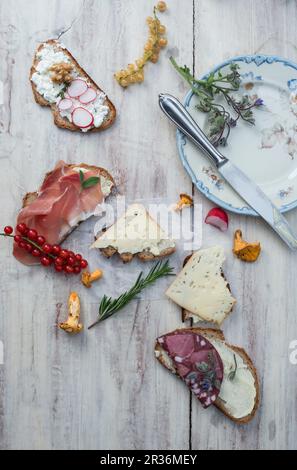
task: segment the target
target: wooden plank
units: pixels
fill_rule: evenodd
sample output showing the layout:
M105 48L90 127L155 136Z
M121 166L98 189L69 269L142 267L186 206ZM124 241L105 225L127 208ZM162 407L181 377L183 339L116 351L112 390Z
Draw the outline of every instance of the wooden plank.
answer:
M175 132L158 110L158 92L167 91L183 96L185 88L167 61L171 52L192 65L192 0L172 0L163 20L168 27L169 48L162 56L158 65L148 67L144 84L123 91L112 78L113 72L135 59L141 52L146 34L145 17L151 13L153 1L100 2L72 0L50 0L46 2L13 0L8 4L0 3L2 24L0 33L1 63L0 79L4 82L4 106L0 106L1 143L2 197L2 221L13 223L23 194L38 187L42 176L61 158L68 162L84 162L103 165L112 172L121 184L120 189L130 200L155 196L175 198L180 191L191 191L191 185L177 158ZM1 304L6 308L0 318L1 337L4 341L5 363L0 368L0 426L1 448L65 449L187 448L189 436L189 396L181 384L163 370L153 357L154 339L161 333L175 328L180 322L178 309L163 299L135 301L119 315L91 331L74 338L56 330L55 323L66 317L66 303L69 292L75 288L81 294L84 320L88 325L96 314L98 300L106 287L116 293L113 277L108 277L89 295L76 281L58 278L41 269L30 269L19 264L11 257L9 242L5 240L1 254L1 265L6 267L1 274ZM82 135L65 132L53 126L50 111L34 104L28 78L33 52L38 42L58 35L78 60L110 96L118 110L118 119L112 128L100 135ZM67 247L84 251L94 267L104 263L97 253L88 253L87 248L92 237L93 222L87 222L67 240ZM119 270L130 270L117 262L116 278L124 277Z
M290 341L296 338L296 298L293 294L294 290L296 263L295 257L261 220L231 215L230 231L226 234L219 234L210 227L204 226L203 242L208 245L219 243L225 246L227 254L225 272L237 300L237 305L234 312L224 324L224 333L229 342L243 346L252 357L258 369L261 383L261 408L253 421L245 426L238 426L227 419L215 409L203 411L200 406L193 403L192 424L192 449L256 449L296 449L296 388L297 368L290 364L288 358ZM196 68L197 74L205 72L217 63L233 56L254 53L264 53L284 56L297 61L295 21L297 11L295 2L229 0L223 3L213 0L196 0L196 10L195 36L196 44ZM258 263L251 265L244 265L232 257L230 234L237 228L241 228L248 240L260 240L263 246L263 252ZM296 212L287 216L293 228L297 229ZM204 202L205 214L209 209L211 204Z

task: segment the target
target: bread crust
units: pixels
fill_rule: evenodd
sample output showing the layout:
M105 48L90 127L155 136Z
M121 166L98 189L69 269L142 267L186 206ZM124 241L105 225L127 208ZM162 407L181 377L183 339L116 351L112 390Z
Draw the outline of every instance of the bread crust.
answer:
M239 424L246 424L252 420L259 406L260 400L260 389L258 377L256 369L251 359L244 349L226 342L223 332L220 329L192 327L193 328L177 329L173 332L184 332L186 331L196 333L211 339L212 338L220 340L225 342L226 346L230 347L234 351L239 354L247 365L253 376L255 383L256 392L256 396L254 405L253 409L250 414L241 418L234 418L227 410L223 402L218 397L214 403L215 406L232 421ZM157 341L155 344L155 352L160 353L155 356L162 365L173 373L177 375L175 370L169 368L162 354L163 350L160 344Z
M36 85L32 81L32 76L36 71L36 67L39 61L36 54L44 47L44 44L54 45L65 53L70 59L72 63L82 76L88 80L93 86L93 87L102 92L103 91L77 62L76 60L68 50L60 47L59 43L55 39L50 39L39 45L35 53L29 76L35 101L40 105L50 107L53 115L55 125L61 128L71 130L69 131L83 132L80 128L76 126L65 118L60 115L57 105L49 103L37 90ZM116 108L106 95L106 97L104 104L108 106L110 110L108 118L105 120L99 128L94 127L86 132L89 133L98 132L106 129L112 125L116 117Z

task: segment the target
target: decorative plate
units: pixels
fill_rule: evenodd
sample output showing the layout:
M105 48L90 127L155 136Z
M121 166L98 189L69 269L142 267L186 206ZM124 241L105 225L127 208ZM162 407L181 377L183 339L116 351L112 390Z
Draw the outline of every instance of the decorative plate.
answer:
M235 57L216 66L212 71L224 70L233 62L239 63L242 82L238 93L260 98L264 101L264 105L254 110L255 122L254 126L244 122L238 122L237 128L232 130L226 146L218 148L221 152L247 174L251 179L255 181L282 212L286 212L297 207L297 65L290 61L279 57L259 55ZM257 215L221 177L206 156L186 137L177 130L177 143L180 157L185 168L195 185L205 196L216 204L232 212L248 215ZM207 114L201 112L196 109L197 98L190 90L185 98L184 103L193 117L202 129L206 130Z

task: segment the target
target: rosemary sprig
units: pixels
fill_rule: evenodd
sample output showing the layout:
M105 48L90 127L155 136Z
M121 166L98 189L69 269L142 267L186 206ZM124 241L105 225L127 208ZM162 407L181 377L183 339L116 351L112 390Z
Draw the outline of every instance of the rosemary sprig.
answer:
M228 379L231 381L233 381L236 375L237 369L237 363L236 356L237 355L233 354L234 360L234 369L230 371L230 373L228 375Z
M199 101L196 108L203 112L208 113L208 117L209 137L214 146L220 145L225 146L229 136L231 128L235 127L239 119L247 122L253 125L255 121L253 114L252 108L263 105L263 100L259 98L253 101L246 94L237 100L231 93L239 90L241 79L239 72L239 65L235 63L231 63L228 71L224 75L221 71L210 73L206 79L198 80L191 74L190 70L186 65L180 68L172 56L170 59L171 63L178 72L187 82L190 86L194 94L198 97ZM215 100L218 96L222 97L227 106L227 108L222 104L220 104Z
M137 295L144 289L150 285L156 282L156 280L162 277L172 274L173 268L169 266L168 259L166 262L160 261L156 263L145 277L143 277L143 272L140 273L134 285L127 291L122 294L117 298L108 297L104 295L100 303L99 308L99 314L97 320L92 324L88 328L88 330L100 322L110 317L116 312L121 309L133 299Z

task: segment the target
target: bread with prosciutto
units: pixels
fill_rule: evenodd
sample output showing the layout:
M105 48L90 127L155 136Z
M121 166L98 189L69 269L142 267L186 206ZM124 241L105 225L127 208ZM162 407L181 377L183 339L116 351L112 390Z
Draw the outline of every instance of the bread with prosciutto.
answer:
M60 43L56 40L51 39L39 45L34 56L33 62L30 73L30 80L35 100L40 106L47 106L51 108L54 118L54 122L58 127L72 131L91 132L97 132L106 129L112 125L116 117L116 110L113 104L106 95L78 63L68 50Z
M23 206L17 218L17 224L24 223L29 227L37 230L37 232L45 237L48 243L53 244L59 244L81 223L93 215L98 205L102 204L111 191L114 186L114 180L107 170L103 168L83 163L77 164L68 164L60 160L51 172L47 173L41 186L36 192L27 193L23 200ZM38 260L34 259L31 255L19 247L15 243L14 248L14 256L21 262L26 265L37 264ZM82 187L81 174L85 181L94 176L97 182L90 187Z

